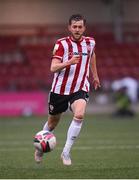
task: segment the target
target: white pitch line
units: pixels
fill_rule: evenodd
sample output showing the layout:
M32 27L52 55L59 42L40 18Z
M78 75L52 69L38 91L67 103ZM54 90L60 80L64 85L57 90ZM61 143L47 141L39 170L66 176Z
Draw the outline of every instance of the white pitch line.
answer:
M111 149L118 150L133 149L139 149L139 145L111 145L109 146L94 146L96 147L90 146L86 146L84 147L85 146L73 147L72 151L73 150L84 150L82 151L87 150L104 150ZM20 151L27 151L31 148L29 147L30 148L25 147L17 148L18 147L12 148L14 147L10 148L11 147L6 148L2 147L1 149L0 147L0 152L9 151L17 151L15 152ZM59 147L57 148L54 149L61 150L62 150L63 147Z
M97 149L96 150L111 149L139 149L139 145L105 145L107 146L103 145L98 146L92 147L94 146L90 147L92 146L84 147L80 146L82 147L76 147L72 149L77 150L75 149L79 150L77 149L82 150L88 150L93 149L91 150L95 149L93 150Z
M13 140L15 141L11 140L12 141L8 140L3 140L5 141L0 141L0 147L4 146L8 146L12 145L10 146L14 145L18 146L18 145L20 146L25 145L29 145L33 144L33 139L32 141L30 140ZM95 140L91 141L87 141L87 144L91 144L91 148L93 146L116 146L118 145L114 145L112 140L98 140L94 141ZM124 140L120 141L116 142L120 144L117 146L122 145L123 145L122 142L124 141L126 147L126 145L132 145L136 144L136 139L134 142L132 139L131 143L129 140ZM62 143L58 142L59 145Z

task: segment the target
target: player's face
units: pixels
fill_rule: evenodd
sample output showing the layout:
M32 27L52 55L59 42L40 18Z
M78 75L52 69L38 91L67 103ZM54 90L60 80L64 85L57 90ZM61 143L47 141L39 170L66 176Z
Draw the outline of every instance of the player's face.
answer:
M78 21L74 21L74 20L70 23L72 24L68 26L70 27L68 27L72 37L74 40L78 41L82 38L83 32L84 34L85 28L84 21L82 20Z

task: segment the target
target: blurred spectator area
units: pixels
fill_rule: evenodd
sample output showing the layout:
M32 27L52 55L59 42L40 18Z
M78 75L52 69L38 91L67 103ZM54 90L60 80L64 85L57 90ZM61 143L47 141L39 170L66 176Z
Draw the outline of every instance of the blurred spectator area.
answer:
M50 69L51 57L53 49L54 44L57 39L68 35L66 29L65 25L55 25L41 26L33 25L11 26L1 25L0 28L0 91L7 90L31 90L50 89L51 84L53 76L49 69ZM86 35L95 37L96 42L96 46L97 62L98 70L101 81L110 81L127 76L133 77L139 80L139 24L127 24L124 26L123 37L123 41L119 43L116 42L113 31L113 27L109 25L102 25L89 25Z

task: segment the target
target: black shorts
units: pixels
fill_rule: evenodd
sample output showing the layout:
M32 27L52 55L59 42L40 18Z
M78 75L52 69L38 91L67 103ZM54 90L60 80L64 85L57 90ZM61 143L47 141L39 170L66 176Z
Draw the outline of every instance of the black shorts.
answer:
M76 100L81 99L85 99L83 100L88 101L89 99L89 94L86 92L82 90L77 92L76 92L70 95L62 95L51 92L50 93L48 102L49 106L49 114L54 115L59 114L66 111L68 109L69 105L70 105Z

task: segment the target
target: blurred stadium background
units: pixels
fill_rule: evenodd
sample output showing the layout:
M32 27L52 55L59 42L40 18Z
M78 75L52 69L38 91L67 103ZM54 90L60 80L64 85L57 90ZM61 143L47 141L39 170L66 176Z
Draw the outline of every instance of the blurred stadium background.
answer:
M50 73L49 68L50 67L52 50L56 39L67 35L67 24L69 16L74 13L81 13L87 18L87 30L86 35L93 36L96 41L96 49L98 70L102 86L100 92L94 94L98 94L99 96L91 101L97 104L90 110L96 112L96 111L103 112L112 111L113 104L111 100L111 85L114 80L121 79L125 77L130 77L135 79L138 84L139 78L139 51L138 53L139 45L139 11L138 13L139 3L137 0L129 1L131 0L97 0L99 1L92 0L82 1L78 0L76 1L52 0L54 1L46 0L9 0L1 1L0 2L0 82L0 95L2 102L0 106L0 114L4 115L8 107L10 112L12 108L16 108L16 105L10 97L11 92L16 94L26 92L46 92L50 89L53 75ZM29 102L25 101L27 95L20 94L23 101L17 102L17 106L20 106L20 114L22 107L27 106L22 111L31 111L35 108L31 102L32 97ZM4 96L6 97L5 102L3 105Z
M47 97L51 86L53 75L49 71L51 60L51 56L54 44L57 39L68 35L67 26L69 15L76 13L81 13L87 18L87 28L86 35L95 37L96 45L97 65L101 83L101 89L96 92L91 87L90 100L87 110L87 114L102 114L99 119L103 120L103 114L113 114L116 110L118 102L113 98L118 90L126 86L126 92L131 102L131 109L134 110L136 117L136 123L137 123L139 107L138 95L139 79L139 0L88 0L84 1L80 0L22 0L0 0L0 112L1 134L1 143L2 141L2 131L4 126L7 131L11 130L12 122L9 120L12 119L14 123L24 116L28 116L31 120L32 124L31 130L32 134L41 128L40 122L35 119L43 119L47 117ZM6 170L0 177L5 178L6 176ZM134 138L139 136L137 128ZM129 134L129 136L134 132L134 128ZM26 120L24 125L28 126ZM137 174L133 177L139 178ZM118 83L117 80L123 80ZM95 175L95 177L104 177ZM111 124L107 119L106 122ZM130 122L126 123L131 126ZM33 128L34 121L36 123ZM31 178L35 178L32 174ZM117 176L109 176L111 177L119 177ZM127 178L129 176L121 176ZM99 127L100 123L96 125ZM103 176L107 178L108 176ZM84 177L91 178L86 176Z

